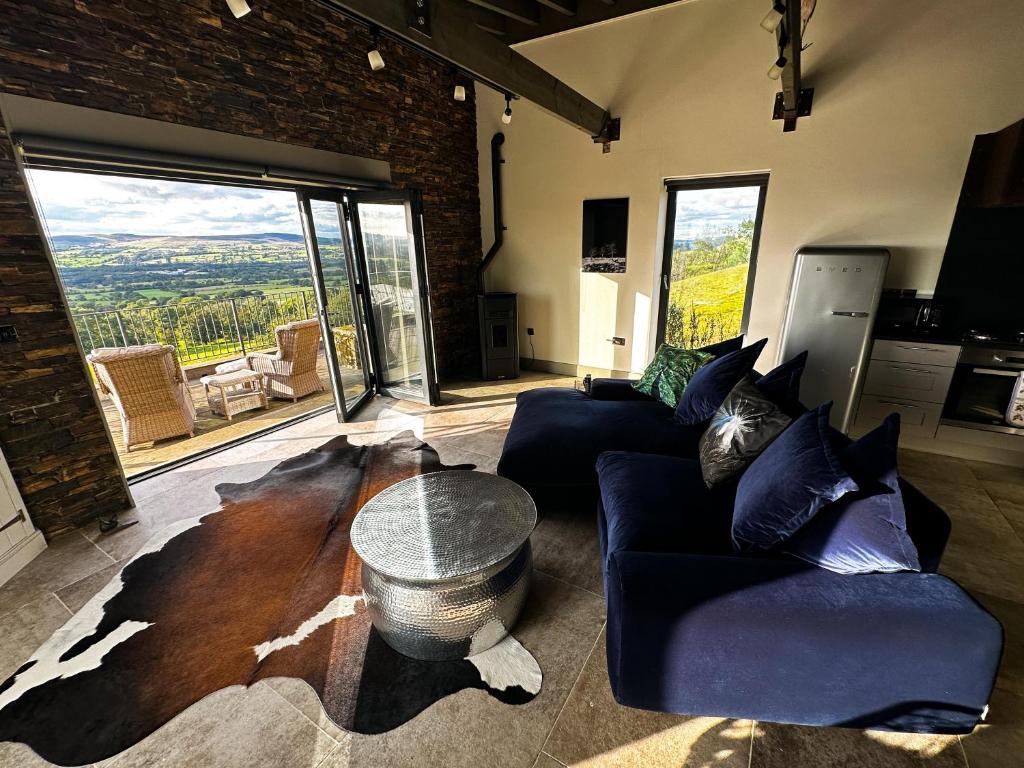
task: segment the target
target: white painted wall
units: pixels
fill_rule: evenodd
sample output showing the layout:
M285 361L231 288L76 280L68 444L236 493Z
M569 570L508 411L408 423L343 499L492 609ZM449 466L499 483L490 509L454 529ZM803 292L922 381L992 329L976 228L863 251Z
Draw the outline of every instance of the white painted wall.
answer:
M1016 0L820 0L805 40L814 44L803 54L807 85L815 87L814 113L788 135L769 117L777 84L764 76L775 55L773 37L759 28L766 0L693 0L522 45L517 50L622 118L622 138L607 156L582 132L522 100L515 102L513 124L501 126L502 96L480 86L478 108L484 249L491 243L489 141L495 130L504 130L506 242L488 277L488 289L519 292L521 341L528 356L525 328L533 326L537 358L601 370L640 371L652 353L665 204L664 178L771 171L749 333L772 340L762 359L773 361L789 288L793 252L804 244L887 245L894 251L887 286L933 290L974 135L999 129L1024 115L1024 2ZM621 275L580 274L582 200L627 195L631 200L627 274ZM613 335L626 336L626 347L614 347L606 340Z

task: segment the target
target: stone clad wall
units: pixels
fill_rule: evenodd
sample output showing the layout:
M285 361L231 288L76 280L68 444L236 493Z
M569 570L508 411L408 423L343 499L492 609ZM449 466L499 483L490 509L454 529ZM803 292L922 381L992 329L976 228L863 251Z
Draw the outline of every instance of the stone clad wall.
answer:
M235 21L221 0L0 0L0 91L387 161L396 183L421 189L438 374L450 379L476 367L475 269L481 254L474 89L468 88L467 103L452 101L452 76L446 67L394 42L384 42L385 70L372 74L364 56L370 41L368 31L307 0L259 0L250 15ZM10 139L0 134L0 323L18 326L19 344L0 344L0 442L37 524L51 534L127 503L100 419L87 389L88 384L28 200L14 166Z
M18 333L18 343L0 343L0 445L37 527L52 533L60 532L89 517L126 508L128 500L101 415L96 405L51 266L46 257L21 179L14 164L12 146L0 124L0 325L14 325Z

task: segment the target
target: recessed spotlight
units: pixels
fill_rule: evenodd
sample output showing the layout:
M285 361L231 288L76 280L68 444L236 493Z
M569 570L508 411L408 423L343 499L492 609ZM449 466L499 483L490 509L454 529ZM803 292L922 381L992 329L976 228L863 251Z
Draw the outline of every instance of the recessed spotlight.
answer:
M241 18L251 12L251 8L246 0L226 0L229 9L236 19Z

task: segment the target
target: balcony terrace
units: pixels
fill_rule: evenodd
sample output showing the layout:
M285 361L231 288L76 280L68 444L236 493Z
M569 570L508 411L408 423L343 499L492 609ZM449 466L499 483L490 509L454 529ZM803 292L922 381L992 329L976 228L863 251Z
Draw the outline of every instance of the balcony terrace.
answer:
M154 343L169 344L176 349L196 413L195 434L138 445L126 450L121 420L110 394L100 394L102 408L125 472L129 477L282 423L333 403L328 366L321 339L315 369L325 389L300 398L297 402L270 398L267 408L236 413L231 420L213 411L200 378L211 373L217 364L242 358L249 352L274 352L276 327L293 321L312 318L316 308L312 291L295 291L264 296L253 296L230 299L188 301L173 305L76 314L75 322L86 353L104 347L128 347ZM329 313L341 364L343 387L350 396L363 390L363 378L356 353L347 288L329 291Z

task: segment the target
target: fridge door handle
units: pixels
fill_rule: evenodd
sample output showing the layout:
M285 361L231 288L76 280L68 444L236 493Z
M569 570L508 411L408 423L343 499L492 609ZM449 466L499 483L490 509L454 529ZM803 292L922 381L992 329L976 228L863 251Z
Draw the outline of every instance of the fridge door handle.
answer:
M853 311L840 311L834 310L830 313L834 316L838 316L858 318L865 318L869 316L869 312Z

